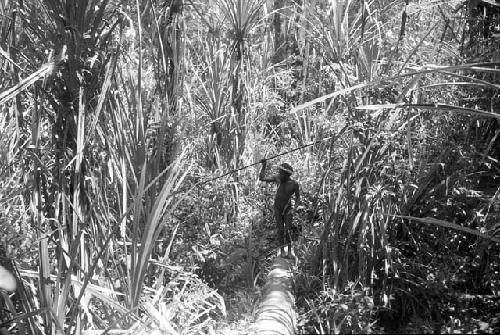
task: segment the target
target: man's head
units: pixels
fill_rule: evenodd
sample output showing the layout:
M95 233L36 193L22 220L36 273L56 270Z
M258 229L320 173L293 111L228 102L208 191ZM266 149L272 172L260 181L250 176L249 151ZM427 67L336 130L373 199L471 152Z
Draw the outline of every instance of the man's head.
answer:
M293 168L288 163L284 163L279 166L279 174L282 180L286 180L290 178L290 177L293 173Z

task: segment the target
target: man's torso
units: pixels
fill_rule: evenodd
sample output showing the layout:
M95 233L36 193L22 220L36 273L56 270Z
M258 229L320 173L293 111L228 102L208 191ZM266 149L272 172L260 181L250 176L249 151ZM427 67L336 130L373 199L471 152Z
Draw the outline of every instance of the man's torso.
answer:
M291 207L291 197L296 192L297 182L293 180L289 180L279 184L276 194L274 206L277 211L283 212L284 210L288 211Z

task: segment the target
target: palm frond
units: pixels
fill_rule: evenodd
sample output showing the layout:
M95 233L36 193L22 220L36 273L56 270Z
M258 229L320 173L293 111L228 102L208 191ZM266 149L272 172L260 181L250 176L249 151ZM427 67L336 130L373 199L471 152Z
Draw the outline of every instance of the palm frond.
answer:
M354 91L365 88L376 86L384 86L388 84L394 84L405 78L425 74L446 73L452 71L464 71L487 72L500 72L500 69L494 68L500 65L500 63L494 62L488 63L477 63L448 66L442 66L430 64L413 69L414 71L394 76L380 78L369 82L357 84L347 88L330 93L314 99L308 102L296 106L291 109L291 113L295 113L303 109L339 96L344 96Z
M0 106L6 103L10 100L14 98L19 94L39 80L43 79L53 73L56 67L56 62L50 62L43 65L36 71L27 77L23 79L18 83L12 87L0 93Z
M399 103L395 104L388 104L368 105L364 105L355 107L356 109L361 110L373 110L378 111L384 109L396 109L411 108L428 110L449 111L453 111L485 117L500 119L500 114L495 113L471 108L464 107L438 103L428 104L418 104Z
M500 243L500 238L488 235L477 230L462 226L448 221L437 219L431 217L427 217L421 218L410 216L405 216L391 215L391 216L412 221L416 221L416 222L434 225L440 226L445 228L449 228L470 234L498 243Z

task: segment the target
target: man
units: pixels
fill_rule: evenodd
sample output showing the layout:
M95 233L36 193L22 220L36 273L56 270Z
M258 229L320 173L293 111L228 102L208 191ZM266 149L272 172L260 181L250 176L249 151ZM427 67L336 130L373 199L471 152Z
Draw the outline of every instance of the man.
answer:
M296 199L295 200L296 204L300 202L300 194L298 182L290 178L293 172L292 168L287 162L280 165L278 174L270 177L265 177L266 163L266 159L259 161L263 164L259 176L259 180L267 182L274 182L279 185L276 194L274 204L274 212L277 228L278 241L280 248L280 254L284 254L284 246L288 244L288 257L292 257L291 250L291 243L290 232L293 216L292 210L293 208L291 200L293 194L295 194Z

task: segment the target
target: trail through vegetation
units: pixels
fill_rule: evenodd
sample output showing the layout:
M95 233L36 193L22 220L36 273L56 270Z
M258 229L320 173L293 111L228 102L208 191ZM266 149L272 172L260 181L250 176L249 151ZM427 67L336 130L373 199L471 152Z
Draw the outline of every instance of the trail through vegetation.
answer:
M259 305L266 300L266 279L270 279L279 246L273 212L276 186L259 182L259 162L266 157L271 171L286 162L294 168L292 178L300 183L301 203L294 204L291 234L295 256L286 272L295 313L292 334L378 333L495 333L500 331L500 169L500 3L489 0L135 0L0 0L0 334L248 334L259 317Z

